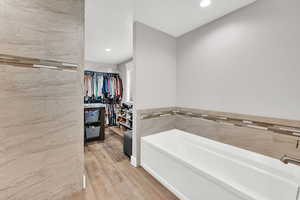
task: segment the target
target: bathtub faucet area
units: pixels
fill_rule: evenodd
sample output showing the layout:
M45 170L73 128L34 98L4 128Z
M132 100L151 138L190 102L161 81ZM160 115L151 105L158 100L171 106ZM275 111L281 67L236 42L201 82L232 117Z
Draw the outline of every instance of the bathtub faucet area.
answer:
M286 164L292 163L293 164L300 165L300 159L295 158L285 155L279 160Z
M300 168L295 165L300 165L300 160L286 155L282 157L281 162L277 159L266 156L219 142L183 131L176 129L151 135L143 137L141 141L141 166L178 197L183 200L194 200L205 199L214 200L218 199L227 200L300 200L300 174Z

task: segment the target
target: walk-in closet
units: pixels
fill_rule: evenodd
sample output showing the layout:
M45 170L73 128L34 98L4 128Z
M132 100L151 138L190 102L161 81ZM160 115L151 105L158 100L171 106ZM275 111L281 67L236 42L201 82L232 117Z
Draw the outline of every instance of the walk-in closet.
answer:
M85 63L84 80L84 130L85 146L87 147L91 144L104 143L111 137L115 137L122 142L123 148L122 146L123 152L122 153L130 158L132 153L132 140L133 118L133 103L131 95L132 95L131 89L132 85L131 83L132 59L126 61L118 64L106 64L88 61Z
M131 131L133 122L132 115L132 109L133 107L132 102L124 100L125 93L123 80L118 72L114 73L91 71L84 71L84 77L85 95L84 99L85 107L85 112L86 138L92 138L95 134L95 138L99 137L99 133L103 132L99 129L110 129L117 134L123 137L125 131ZM101 128L97 126L96 122L100 121ZM96 128L92 129L88 128L88 126L93 126ZM97 133L93 132L97 129ZM101 137L103 141L105 137Z

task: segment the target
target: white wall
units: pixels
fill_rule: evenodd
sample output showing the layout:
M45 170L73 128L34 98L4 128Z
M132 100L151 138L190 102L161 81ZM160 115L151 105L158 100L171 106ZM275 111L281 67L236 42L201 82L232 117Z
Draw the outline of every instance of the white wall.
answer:
M85 70L100 72L113 73L117 73L119 72L118 69L117 65L113 64L106 64L97 62L89 61L85 61L84 71Z
M135 84L136 88L135 104L137 109L157 108L175 106L176 102L176 39L166 34L151 28L138 22L136 22L134 26L134 55L136 82Z
M133 85L134 67L134 63L132 59L129 60L123 63L118 64L118 70L123 83L123 94L124 94L123 98L123 102L126 102L133 101Z
M177 105L181 106L204 109L283 118L294 119L300 119L300 111L299 107L300 97L300 14L300 1L292 0L285 2L278 0L259 0L254 4L187 34L177 40ZM154 52L150 47L149 52ZM157 58L155 62L161 62Z

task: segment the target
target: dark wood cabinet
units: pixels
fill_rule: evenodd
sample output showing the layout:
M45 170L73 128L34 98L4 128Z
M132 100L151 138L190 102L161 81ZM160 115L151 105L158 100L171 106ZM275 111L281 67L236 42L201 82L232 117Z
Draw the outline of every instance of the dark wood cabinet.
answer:
M93 141L101 141L105 140L105 107L85 107L84 110L84 139L85 143ZM97 119L93 121L92 122L87 120L87 116L86 118L88 112L96 112L98 111L99 113ZM93 131L99 131L94 138L88 135L89 133L87 132L91 130L94 129Z

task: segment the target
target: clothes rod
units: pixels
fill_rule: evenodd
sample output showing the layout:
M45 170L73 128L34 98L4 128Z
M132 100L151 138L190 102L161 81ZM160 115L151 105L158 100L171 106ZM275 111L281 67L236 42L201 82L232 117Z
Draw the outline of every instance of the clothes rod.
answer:
M86 70L83 72L86 74L93 74L106 75L119 76L119 73L115 73L105 72L99 72Z

